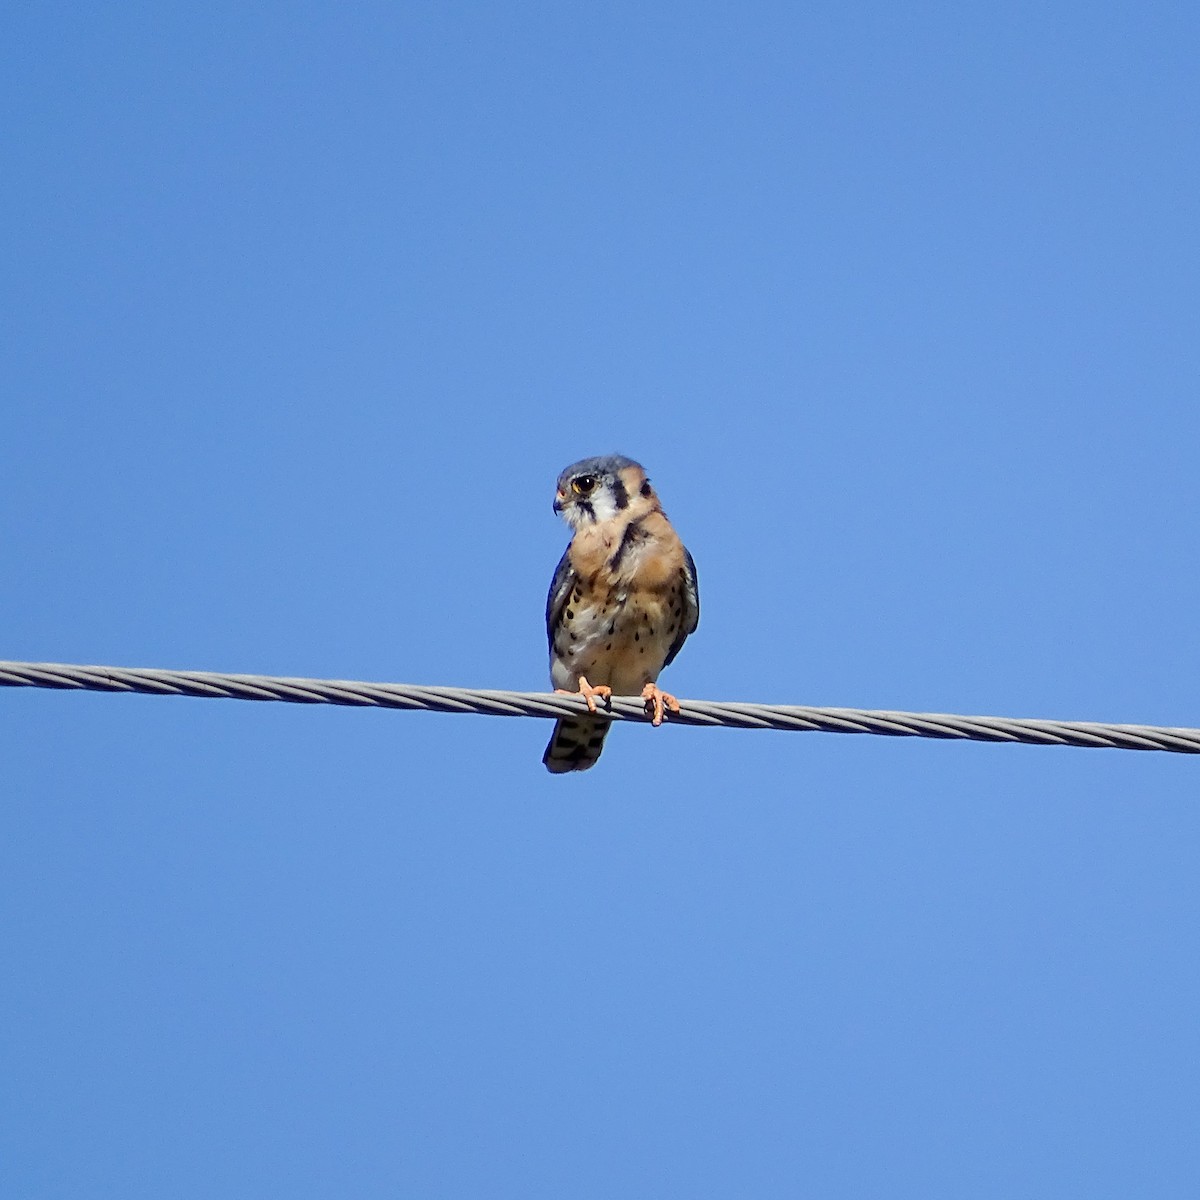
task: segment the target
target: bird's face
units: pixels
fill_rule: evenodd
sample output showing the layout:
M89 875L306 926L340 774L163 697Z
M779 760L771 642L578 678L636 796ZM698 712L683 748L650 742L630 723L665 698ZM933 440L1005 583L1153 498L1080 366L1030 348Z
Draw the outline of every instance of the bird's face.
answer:
M610 520L625 512L635 500L642 503L653 494L642 468L631 460L616 455L583 460L566 469L558 479L554 509L576 532L589 525Z

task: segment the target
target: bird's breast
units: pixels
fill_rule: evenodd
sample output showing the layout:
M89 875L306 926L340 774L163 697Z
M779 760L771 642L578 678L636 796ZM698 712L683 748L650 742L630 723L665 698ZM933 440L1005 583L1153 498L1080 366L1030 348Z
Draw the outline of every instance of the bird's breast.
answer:
M581 674L591 683L611 686L616 694L638 695L646 683L656 680L675 636L671 626L673 617L670 593L618 587L600 592L583 593L569 601L553 643L551 671L555 686L574 689Z

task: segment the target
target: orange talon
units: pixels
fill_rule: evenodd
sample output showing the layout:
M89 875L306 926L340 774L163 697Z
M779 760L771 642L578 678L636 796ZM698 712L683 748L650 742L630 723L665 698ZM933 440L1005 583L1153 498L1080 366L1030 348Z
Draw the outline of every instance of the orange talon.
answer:
M589 683L585 676L580 676L578 692L570 692L565 689L555 689L556 694L582 695L586 702L590 712L597 713L597 708L594 697L599 697L606 700L612 696L612 688L606 685L593 685Z
M652 715L652 724L657 727L663 722L665 709L669 709L673 713L678 714L681 710L678 700L672 695L661 690L653 683L648 683L643 690L642 697L645 702L648 715Z

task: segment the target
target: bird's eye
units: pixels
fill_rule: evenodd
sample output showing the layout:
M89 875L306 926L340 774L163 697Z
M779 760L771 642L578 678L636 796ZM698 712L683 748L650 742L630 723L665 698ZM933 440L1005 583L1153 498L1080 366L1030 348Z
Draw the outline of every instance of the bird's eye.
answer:
M585 475L579 477L572 481L572 488L575 493L579 495L587 495L595 489L597 482L596 476Z

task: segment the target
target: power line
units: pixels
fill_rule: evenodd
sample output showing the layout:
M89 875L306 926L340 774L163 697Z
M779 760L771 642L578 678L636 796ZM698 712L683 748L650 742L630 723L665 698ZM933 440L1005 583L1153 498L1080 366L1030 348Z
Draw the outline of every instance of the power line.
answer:
M586 711L582 698L555 694L155 669L0 661L0 686L61 689L373 707L499 716L555 718ZM1110 748L1200 754L1200 729L1017 718L1004 718L859 709L683 700L681 714L667 714L671 724L808 732L856 733L1090 748ZM647 721L641 699L615 696L604 712L615 720Z

